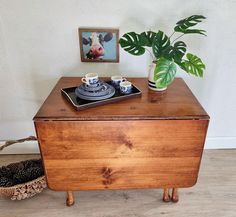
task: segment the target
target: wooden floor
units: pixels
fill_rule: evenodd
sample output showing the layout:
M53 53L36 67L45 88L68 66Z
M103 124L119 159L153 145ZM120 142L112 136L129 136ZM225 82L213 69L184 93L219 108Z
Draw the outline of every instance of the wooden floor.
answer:
M236 150L206 150L204 154L198 182L194 187L187 189L180 189L180 200L178 204L170 203L162 203L162 189L136 190L121 190L91 191L84 191L75 194L76 204L71 207L66 207L65 202L65 192L54 192L50 190L46 190L34 198L22 201L11 201L0 197L0 217L74 217L72 216L81 217L155 217L160 216L183 217L236 217ZM0 155L0 165L4 165L12 162L16 162L23 159L28 159L35 158L35 155Z

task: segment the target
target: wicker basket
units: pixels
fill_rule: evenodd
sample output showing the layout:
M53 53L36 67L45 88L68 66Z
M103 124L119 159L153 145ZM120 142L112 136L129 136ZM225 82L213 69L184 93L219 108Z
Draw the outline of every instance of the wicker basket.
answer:
M0 187L0 195L10 198L12 200L20 200L32 197L37 194L42 192L43 190L43 189L47 187L46 183L46 179L45 176L42 176L34 180L21 184L16 185L11 187Z
M45 176L41 176L34 180L24 183L9 187L0 187L0 196L2 196L10 198L12 200L20 200L32 197L37 194L42 192L44 188L46 188L47 187L46 180ZM18 140L8 141L4 145L0 147L0 152L4 148L13 144L17 143L21 143L25 141L34 140L38 140L34 137L33 136Z

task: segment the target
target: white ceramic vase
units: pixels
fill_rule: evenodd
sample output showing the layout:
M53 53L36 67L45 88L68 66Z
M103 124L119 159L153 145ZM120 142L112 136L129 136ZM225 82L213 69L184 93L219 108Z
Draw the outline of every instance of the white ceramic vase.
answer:
M158 88L156 85L156 83L159 81L154 81L154 72L156 67L156 63L154 62L152 62L149 66L148 82L148 85L149 89L156 91L163 91L167 89L167 87L162 88Z

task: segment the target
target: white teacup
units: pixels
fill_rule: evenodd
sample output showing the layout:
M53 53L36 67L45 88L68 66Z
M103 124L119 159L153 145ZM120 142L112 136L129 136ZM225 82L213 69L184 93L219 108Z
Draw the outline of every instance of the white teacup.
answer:
M119 75L114 75L116 76L112 76L111 79L113 85L119 87L120 83L127 80L125 79L127 78L123 78L123 77Z
M124 81L120 83L120 90L123 94L127 94L131 92L132 90L132 83L128 81Z
M92 85L97 83L98 81L98 74L96 73L87 73L81 80L82 82L88 85Z

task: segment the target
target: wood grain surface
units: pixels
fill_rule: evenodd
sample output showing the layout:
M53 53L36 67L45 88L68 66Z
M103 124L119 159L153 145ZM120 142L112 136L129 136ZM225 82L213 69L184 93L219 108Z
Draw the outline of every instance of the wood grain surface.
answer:
M83 111L76 111L70 104L61 94L61 89L69 87L77 86L81 84L81 77L62 77L58 82L34 118L34 120L132 120L140 120L147 119L145 120L162 119L209 119L208 115L199 103L185 83L181 78L176 78L166 91L161 92L157 92L147 89L147 78L126 78L135 84L142 92L142 97L128 100L85 110ZM101 79L106 80L109 78L102 78Z
M205 139L209 121L209 117L182 79L177 78L165 92L155 92L147 89L147 78L129 78L142 92L142 97L119 102L82 111L76 111L61 94L61 88L79 86L81 78L76 77L62 77L50 94L34 118L34 121L48 184L51 189L59 191L68 191L67 205L73 204L73 196L71 191L80 190L105 189L160 188L168 189L174 187L171 199L164 190L164 195L176 203L178 199L177 188L192 187L197 181L198 175Z
M41 152L44 162L49 188L56 190L62 190L115 189L138 188L177 187L188 187L192 186L196 183L208 124L208 120L146 120L140 121L135 120L133 121L47 121L39 121L35 122L40 145Z
M75 205L69 208L65 206L66 192L53 191L46 189L40 194L30 199L19 201L12 201L6 198L0 197L0 203L1 217L77 217L169 217L236 217L236 211L236 149L232 150L204 150L198 182L193 188L179 188L180 200L178 204L163 204L162 199L162 189L114 190L110 190L84 191L74 192ZM28 159L40 158L38 155L0 155L0 166ZM168 192L171 196L172 191Z

